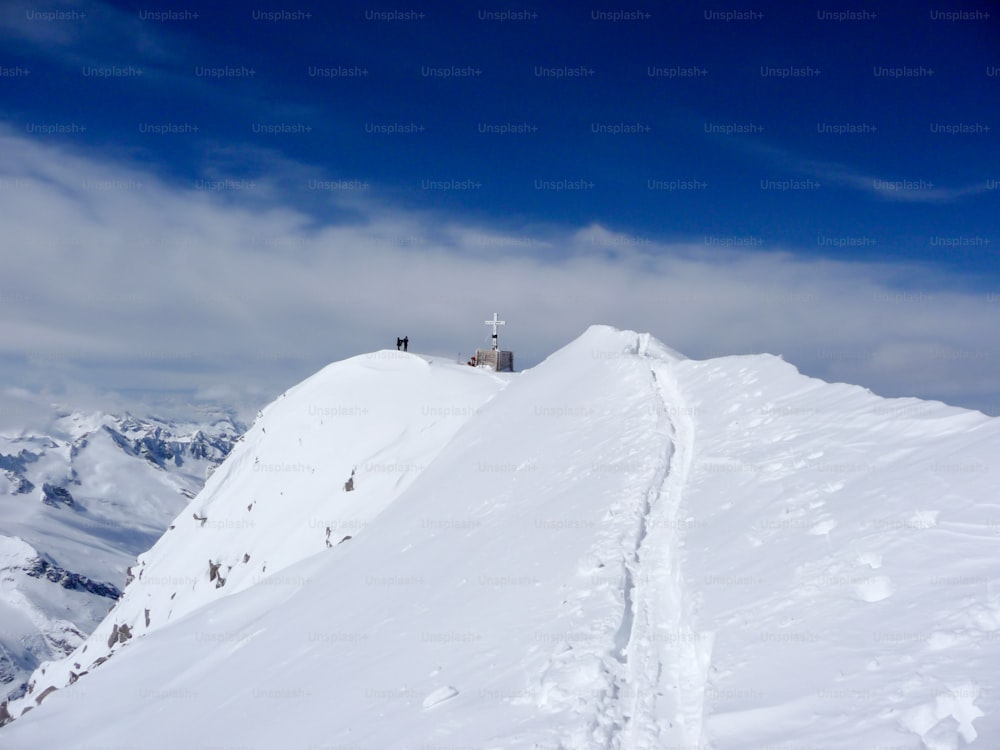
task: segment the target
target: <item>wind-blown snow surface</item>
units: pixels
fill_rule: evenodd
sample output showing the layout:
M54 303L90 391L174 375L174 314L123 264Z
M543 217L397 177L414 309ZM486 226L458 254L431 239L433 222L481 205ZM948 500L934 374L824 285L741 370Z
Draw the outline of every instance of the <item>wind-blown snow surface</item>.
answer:
M168 533L140 561L141 576L85 646L35 675L33 693L10 710L15 717L45 694L44 704L0 731L3 747L475 748L882 749L995 747L1000 738L1000 595L994 589L1000 514L995 489L1000 430L997 419L935 403L881 399L860 388L808 379L778 358L763 355L690 362L645 335L596 327L531 371L506 377L415 356L383 351L330 366L271 405Z

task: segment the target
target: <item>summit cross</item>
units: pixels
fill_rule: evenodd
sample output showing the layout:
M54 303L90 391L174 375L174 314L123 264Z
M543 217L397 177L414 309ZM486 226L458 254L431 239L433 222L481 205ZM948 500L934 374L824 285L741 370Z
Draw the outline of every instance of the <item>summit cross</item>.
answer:
M495 352L499 349L498 344L498 325L505 325L506 322L498 319L498 314L495 312L492 320L485 321L485 325L492 325L492 348Z

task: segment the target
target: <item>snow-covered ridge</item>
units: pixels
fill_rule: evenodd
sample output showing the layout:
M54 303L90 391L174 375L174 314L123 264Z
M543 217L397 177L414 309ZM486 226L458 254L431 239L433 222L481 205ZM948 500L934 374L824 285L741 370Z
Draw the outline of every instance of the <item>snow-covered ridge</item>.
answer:
M1000 509L994 486L1000 452L1000 421L938 403L881 399L861 388L809 379L779 358L766 355L689 361L646 335L596 326L532 370L505 377L410 354L378 352L332 365L274 402L158 543L141 558L123 598L83 647L34 673L32 693L9 707L16 719L0 736L25 746L142 744L151 748L217 744L252 747L683 748L990 748L1000 733L1000 601L994 591Z
M137 561L128 598L117 608L117 622L106 621L95 636L125 624L136 634L160 626L219 597L229 595L279 575L289 565L349 539L362 530L426 468L459 427L505 384L505 380L463 367L387 350L357 357L332 365L291 389L264 410L202 492L171 525L164 537Z
M14 428L8 423L0 433L0 502L5 508L0 526L0 686L4 695L23 693L31 672L43 661L68 654L81 643L106 614L125 586L125 568L160 536L171 519L200 489L211 470L226 457L242 428L226 418L202 425L97 413L70 412L58 409L33 423Z

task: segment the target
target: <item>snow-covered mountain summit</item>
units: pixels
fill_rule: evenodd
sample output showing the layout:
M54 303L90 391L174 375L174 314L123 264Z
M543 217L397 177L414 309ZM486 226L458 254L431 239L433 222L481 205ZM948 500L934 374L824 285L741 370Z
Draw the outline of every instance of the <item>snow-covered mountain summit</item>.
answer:
M807 379L779 358L765 355L691 362L644 334L595 327L531 371L499 375L412 354L377 352L333 364L273 402L162 538L138 562L121 601L82 647L34 673L31 693L8 707L15 719L0 735L15 746L223 746L265 748L760 748L989 747L1000 738L1000 598L993 590L1000 508L995 492L1000 423L977 413L913 399L884 400L860 388Z

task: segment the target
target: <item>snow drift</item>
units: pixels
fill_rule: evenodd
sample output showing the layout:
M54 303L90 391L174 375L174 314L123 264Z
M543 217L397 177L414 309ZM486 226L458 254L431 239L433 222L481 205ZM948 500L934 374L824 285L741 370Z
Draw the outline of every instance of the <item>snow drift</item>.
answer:
M691 362L644 334L595 327L532 370L506 377L411 354L378 352L334 364L273 402L157 545L139 559L122 600L82 647L34 673L31 693L8 708L16 720L0 732L5 746L42 747L88 746L302 748L815 748L992 746L1000 735L1000 595L993 591L1000 517L994 486L1000 435L997 419L936 403L880 399L861 388L809 379L778 358L766 355Z

